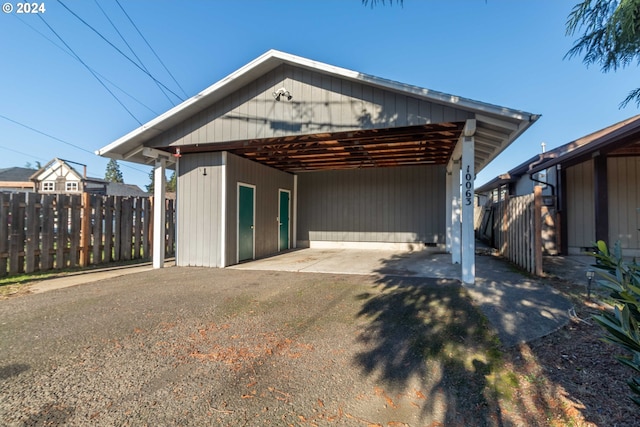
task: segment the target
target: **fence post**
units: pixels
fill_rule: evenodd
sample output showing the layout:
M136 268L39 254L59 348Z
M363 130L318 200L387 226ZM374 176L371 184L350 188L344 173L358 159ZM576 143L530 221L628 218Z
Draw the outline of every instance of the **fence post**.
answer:
M510 200L508 190L504 196L503 202L502 221L502 238L500 242L500 254L508 258L509 254L510 247L509 246L510 226L509 222L510 218L509 206L510 208Z
M82 192L82 211L80 253L80 267L87 267L89 263L89 249L91 229L90 218L91 214L90 197L89 192Z
M42 219L41 242L40 265L40 269L44 271L49 270L53 268L54 242L54 231L55 227L54 222L54 207L55 197L51 194L42 196Z
M36 193L26 193L26 213L25 211L26 226L25 273L33 273L37 268L39 259L36 259L36 253L40 245L40 211L41 207L40 200L40 195Z
M16 193L11 195L11 224L10 247L10 273L15 274L24 272L25 236L25 193Z
M103 213L103 196L94 196L90 198L93 205L93 213L92 252L92 264L98 264L103 262L103 244L104 231L103 222L104 218Z
M70 200L71 204L70 209L69 230L68 238L70 242L69 257L69 262L71 267L75 267L79 265L80 249L80 234L78 228L77 228L79 224L82 228L81 219L81 208L82 197L77 195L71 195Z
M542 245L542 186L534 186L534 244L535 274L538 276L544 276L543 268Z
M8 265L9 251L9 228L10 196L7 192L0 195L0 271L0 277L6 276L8 273L7 269Z

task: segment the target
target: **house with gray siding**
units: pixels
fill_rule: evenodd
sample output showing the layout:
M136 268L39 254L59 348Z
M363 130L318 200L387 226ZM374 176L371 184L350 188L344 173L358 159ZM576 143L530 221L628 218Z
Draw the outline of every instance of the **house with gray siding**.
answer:
M79 163L57 158L54 158L37 171L29 169L30 173L29 178L32 188L35 192L47 194L80 194L84 192L100 195L131 197L148 197L149 194L141 190L137 185L111 182L100 178L90 177L86 177L86 166ZM78 172L71 164L83 166L83 173ZM0 171L0 180L2 176Z
M452 262L462 264L463 280L472 282L475 272L473 257L473 182L475 175L537 120L540 116L384 79L272 50L177 106L97 151L97 155L155 166L155 190L161 194L165 167L175 169L177 176L177 266L224 267L298 247L350 247L369 248L398 247L414 250L433 247L452 252ZM161 247L154 251L154 266L161 267ZM162 221L162 204L156 204L155 220Z
M544 220L546 236L545 248L549 254L580 254L590 250L598 239L611 244L619 241L626 256L640 256L640 149L640 115L636 115L536 156L476 189L476 193L484 200L500 201L507 195L515 196L533 193L533 186L542 185L545 204L549 211Z

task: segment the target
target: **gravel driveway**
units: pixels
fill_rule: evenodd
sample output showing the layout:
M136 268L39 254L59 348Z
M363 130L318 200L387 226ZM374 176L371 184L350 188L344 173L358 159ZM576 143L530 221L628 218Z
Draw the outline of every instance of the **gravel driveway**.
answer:
M484 376L470 369L463 378L449 379L445 367L424 359L439 348L419 338L430 324L437 324L435 316L449 316L446 312L426 314L432 301L465 298L457 281L441 279L399 278L380 279L364 276L172 267L60 290L0 301L0 420L7 426L83 425L118 426L134 425L171 426L353 425L362 426L486 425L493 416L481 392L472 385ZM468 303L469 325L478 325L473 306Z

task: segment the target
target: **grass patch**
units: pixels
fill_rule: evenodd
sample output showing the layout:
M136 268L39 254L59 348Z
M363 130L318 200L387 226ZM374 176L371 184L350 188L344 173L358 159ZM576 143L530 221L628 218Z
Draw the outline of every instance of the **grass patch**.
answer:
M0 278L0 299L5 299L12 296L28 293L28 286L44 280L80 273L87 272L109 268L125 267L127 266L147 263L150 261L137 259L138 260L119 261L106 264L95 265L91 265L87 267L79 267L67 268L56 270L41 271L30 273L24 273Z

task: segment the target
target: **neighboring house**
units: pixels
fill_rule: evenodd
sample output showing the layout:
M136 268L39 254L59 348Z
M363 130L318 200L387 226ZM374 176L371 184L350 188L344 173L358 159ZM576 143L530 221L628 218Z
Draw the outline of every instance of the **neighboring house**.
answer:
M33 174L30 179L35 183L35 191L39 193L50 193L79 194L83 192L86 175L86 171L82 174L78 173L70 164L70 162L62 159L54 158Z
M111 196L142 197L149 197L150 194L142 190L137 185L113 182L110 182L103 179L95 178L87 178L85 187L86 191L92 194L95 194Z
M174 162L177 173L177 264L223 267L295 247L391 247L420 248L433 246L452 251L452 262L462 262L463 281L473 275L473 220L461 225L457 207L462 205L462 217L472 211L473 193L460 195L460 168L465 187L472 190L473 176L537 120L537 115L395 82L272 50L181 104L98 151L102 156L144 164L155 162L158 177L163 176L165 163ZM155 221L161 221L161 213L156 212Z
M0 191L19 192L34 192L34 183L29 179L34 172L35 169L18 167L11 167L9 168L0 169Z
M543 181L544 204L549 207L549 218L552 225L556 252L567 254L578 254L590 249L598 239L612 244L619 240L626 255L640 255L640 151L640 114L536 156L476 189L481 205L485 200L502 201L506 195L514 196L533 193L533 187Z
M85 191L92 194L120 196L145 197L150 195L135 185L120 183L114 183L98 178L86 177L86 167L81 175L71 164L76 164L70 161L57 158L54 158L39 170L31 174L30 178L32 182L36 192L42 193L61 194L80 194Z

